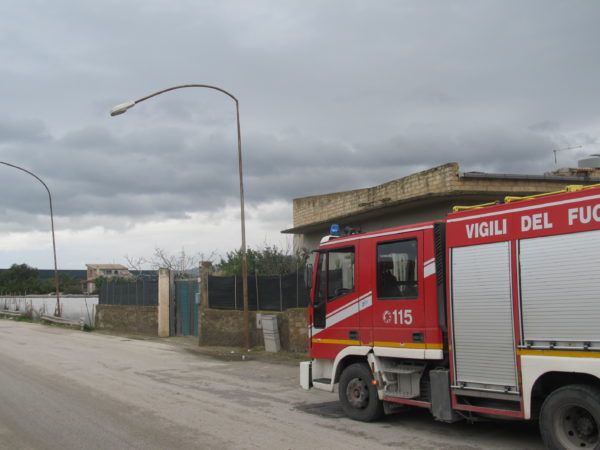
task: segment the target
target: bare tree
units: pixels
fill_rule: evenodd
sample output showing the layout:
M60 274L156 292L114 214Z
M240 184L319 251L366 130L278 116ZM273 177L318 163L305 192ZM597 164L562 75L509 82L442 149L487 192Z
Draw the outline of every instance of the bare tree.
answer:
M182 276L192 269L194 269L197 264L197 256L187 254L183 248L176 254L171 254L163 249L159 248L155 248L154 253L150 260L150 264L154 269L167 268L176 274L176 276Z
M172 254L163 248L156 247L152 256L148 258L144 257L132 257L126 256L125 258L129 267L137 271L139 276L142 272L142 266L149 266L152 270L157 270L161 268L166 268L174 273L176 277L181 278L190 277L195 270L197 270L198 266L201 261L212 261L216 256L216 252L214 251L207 255L203 253L193 254L187 253L183 247L178 253Z
M143 266L149 263L145 257L130 257L129 255L125 255L125 259L130 272L134 271L136 276L141 276L143 272Z

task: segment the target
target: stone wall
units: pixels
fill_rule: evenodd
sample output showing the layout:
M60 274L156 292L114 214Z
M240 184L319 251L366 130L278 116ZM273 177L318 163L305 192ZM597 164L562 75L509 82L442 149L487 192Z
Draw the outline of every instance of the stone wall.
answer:
M307 308L293 308L279 314L278 321L282 343L282 348L288 351L293 352L304 353L308 351L308 337L307 314Z
M200 334L199 339L201 345L210 345L244 347L243 327L243 311L222 310L203 308L200 318ZM307 312L305 308L299 308L280 312L258 312L262 314L276 315L278 319L278 326L282 351L305 353L308 348ZM250 338L251 346L264 346L262 330L256 328L256 312L250 310Z
M155 306L131 306L109 305L101 305L96 305L95 328L103 330L155 336L158 336L158 308Z

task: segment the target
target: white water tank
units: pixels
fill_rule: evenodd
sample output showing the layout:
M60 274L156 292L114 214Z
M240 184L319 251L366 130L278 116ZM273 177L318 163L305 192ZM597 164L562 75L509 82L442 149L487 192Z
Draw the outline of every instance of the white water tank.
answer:
M600 155L596 154L592 154L594 155L591 155L587 158L582 159L578 161L578 167L581 168L600 168Z

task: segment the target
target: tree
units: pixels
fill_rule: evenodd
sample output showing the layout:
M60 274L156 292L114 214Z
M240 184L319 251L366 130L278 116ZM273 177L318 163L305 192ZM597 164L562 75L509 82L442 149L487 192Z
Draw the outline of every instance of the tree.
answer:
M40 279L40 274L38 269L31 267L26 264L13 264L9 269L5 270L0 273L0 292L10 294L18 295L55 293L56 286L54 277ZM79 281L70 275L58 272L61 293L69 294L80 294L82 289Z
M187 254L183 247L180 252L176 254L171 254L160 248L155 248L154 254L150 260L153 269L166 268L175 273L176 278L186 278L191 277L189 272L197 268L198 264L197 256Z
M266 275L278 275L295 272L303 268L309 255L308 250L304 249L297 251L293 254L288 251L285 251L275 246L266 245L264 248L255 250L251 249L247 249L247 266L249 274ZM240 276L242 273L242 256L241 249L226 253L226 259L221 259L216 269L226 276Z
M210 255L206 256L202 253L196 254L188 254L183 247L179 253L172 254L165 250L158 247L154 249L154 254L150 257L135 257L125 256L126 260L129 267L137 272L139 276L142 272L142 266L149 266L155 270L162 268L166 268L175 274L175 278L189 278L193 276L192 273L198 269L199 262L214 259L215 252L213 251Z
M40 288L40 282L38 278L38 270L29 266L26 264L13 264L10 268L4 271L0 275L0 291L13 294L38 293Z
M104 276L99 276L94 279L95 290L94 288L94 294L98 294L104 284L109 283L133 283L139 279L135 277L128 277L112 276L108 277Z
M142 276L143 270L143 266L147 263L147 259L144 257L130 257L129 255L125 255L125 259L129 270L131 273L135 272L135 276L138 277Z
M82 294L82 287L80 281L68 274L58 272L59 280L60 292L66 294ZM45 294L46 293L55 293L56 286L54 277L50 278L47 278L40 281L39 293Z

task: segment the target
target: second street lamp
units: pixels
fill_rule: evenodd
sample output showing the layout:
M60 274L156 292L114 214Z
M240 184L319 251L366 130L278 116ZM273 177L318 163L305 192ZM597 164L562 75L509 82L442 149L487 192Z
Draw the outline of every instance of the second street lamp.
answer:
M237 138L239 173L239 179L241 226L241 232L242 274L243 296L244 341L246 348L250 348L249 321L248 296L248 287L247 256L246 245L245 222L244 190L243 185L243 171L241 141L239 106L239 102L237 98L226 90L215 86L203 84L186 84L172 87L162 90L136 100L120 104L111 109L110 115L114 116L122 114L137 104L156 96L173 90L185 88L206 88L220 91L234 100L236 108Z
M32 176L36 179L43 185L47 192L49 200L51 227L53 249L54 267L55 288L56 292L57 301L55 313L55 316L61 317L60 292L59 278L58 274L56 250L55 235L53 213L52 199L50 191L48 187L44 181L32 172L19 166L6 162L0 160L0 164L15 168Z

